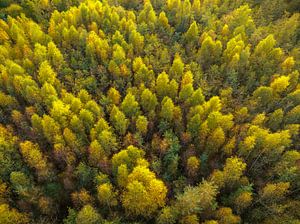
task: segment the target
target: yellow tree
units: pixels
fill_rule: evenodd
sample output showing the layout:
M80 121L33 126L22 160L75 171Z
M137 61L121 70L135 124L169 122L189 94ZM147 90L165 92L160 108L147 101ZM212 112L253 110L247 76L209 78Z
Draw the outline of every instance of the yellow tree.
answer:
M29 141L25 141L25 142L20 143L20 150L22 155L24 159L28 164L31 168L33 168L37 170L38 176L44 178L48 176L49 172L49 164L47 164L47 162L40 149L38 145L33 143Z
M157 210L165 205L165 201L167 192L167 188L162 181L156 178L154 173L150 171L147 167L143 166L138 166L133 169L132 173L128 177L128 183L125 190L122 195L122 204L125 209L126 213L135 217L140 215L146 217L151 217Z

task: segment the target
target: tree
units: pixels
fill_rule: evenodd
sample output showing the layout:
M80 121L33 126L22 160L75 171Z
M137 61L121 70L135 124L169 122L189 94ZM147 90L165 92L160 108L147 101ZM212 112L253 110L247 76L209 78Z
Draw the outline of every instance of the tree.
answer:
M79 118L82 122L82 123L85 127L85 129L89 131L92 128L95 121L95 119L91 111L90 111L86 109L81 109L79 113Z
M131 93L128 93L123 100L121 104L121 109L127 117L131 118L132 117L138 115L140 109L139 106L138 102L135 100L135 96Z
M181 88L182 88L186 85L191 84L193 85L194 80L193 75L194 74L190 71L188 71L184 73L181 80Z
M171 122L173 120L174 116L174 109L175 107L173 101L169 97L165 97L162 102L162 105L160 115L161 118L169 122Z
M300 154L298 151L294 150L289 150L291 151L286 151L282 156L281 160L276 164L274 171L275 174L278 175L280 181L288 183L292 184L291 185L291 187L300 186L299 166L297 166L297 160L298 162L300 158Z
M50 42L49 42L47 46L48 52L48 59L51 64L56 70L56 71L60 71L65 62L62 54L60 51L52 41Z
M195 187L191 187L189 186L185 188L183 193L176 196L176 200L174 206L176 210L180 215L181 216L185 216L189 215L198 214L203 210L210 209L208 208L213 209L215 205L216 196L218 192L216 187L213 183L205 181L202 181L199 185Z
M117 90L113 87L112 86L109 90L107 96L108 94L108 97L113 104L118 105L119 105L120 101L120 96L121 98L119 91Z
M225 166L223 170L224 174L226 180L225 181L230 184L231 183L233 183L239 180L239 179L243 174L244 170L246 169L246 165L240 158L236 157L232 157L227 159L226 160Z
M144 36L143 36L138 32L135 30L133 30L130 34L129 39L129 43L130 43L134 46L134 50L136 54L141 54L143 52L144 44Z
M225 140L225 135L223 129L220 127L218 127L210 134L207 140L206 149L211 154L217 153L221 146L224 144Z
M58 95L57 96L57 92L56 89L53 87L54 86L46 82L43 86L42 85L41 91L40 93L43 100L43 101L48 108L51 108L52 104L52 102L56 100Z
M34 47L34 62L38 65L47 59L47 48L44 46L38 43L36 43Z
M253 94L254 97L259 104L263 106L270 105L273 99L273 89L271 87L261 86L255 90Z
M239 213L243 212L246 208L250 206L253 200L252 192L247 191L243 191L239 193L238 193L234 200L235 207L238 213Z
M152 30L154 30L156 23L157 19L155 11L154 11L152 6L151 1L147 1L144 3L144 7L143 9L140 13L138 17L138 21L139 23L143 23L147 24L149 29Z
M118 153L114 154L114 155L112 158L112 165L113 171L116 175L117 170L118 172L118 167L123 164L127 166L128 170L131 171L138 163L138 161L142 159L145 154L146 153L142 150L135 147L131 145L132 146L129 146L125 149L122 150Z
M12 171L21 169L22 165L21 157L19 151L18 153L17 142L18 138L12 134L12 132L4 127L4 126L0 125L0 158L2 162L0 164L0 179L4 181L9 179L9 176Z
M1 204L0 205L0 223L13 224L25 224L30 223L30 220L28 216L24 213L24 214L19 212L15 209L10 209L9 205L5 203Z
M92 141L89 147L89 164L92 166L98 167L101 162L101 161L105 161L107 158L106 159L106 154L100 143L96 140Z
M113 152L117 150L118 146L118 143L116 138L114 134L109 130L102 130L104 131L100 132L97 138L107 155L109 155Z
M295 61L293 57L287 57L281 65L282 69L287 72L290 72L294 66L295 65Z
M161 180L156 179L155 174L147 168L143 166L138 166L133 169L132 173L128 177L128 183L126 187L126 191L122 195L122 204L125 209L127 213L133 216L138 216L140 215L146 217L151 217L155 211L165 205L165 200L167 192L167 188Z
M228 17L229 17L228 25L230 30L235 34L242 30L248 35L250 35L253 31L255 29L255 25L253 20L251 16L251 12L252 12L251 8L246 4L244 5L242 5L238 8L232 11Z
M101 38L93 31L91 31L88 36L87 39L86 52L93 64L95 60L96 61L107 63L108 58L110 51L110 47L106 39Z
M78 213L76 219L76 224L96 224L100 222L101 222L102 219L100 214L90 205L85 205Z
M81 89L78 94L78 96L80 100L82 103L86 103L91 100L92 100L92 99L91 95L86 91L88 90L82 89Z
M192 107L193 106L199 105L203 103L205 98L204 97L203 92L202 94L202 90L203 89L199 88L195 90L192 95L189 99L189 103Z
M95 175L95 169L89 166L85 163L84 162L80 162L74 171L74 175L75 175L77 179L77 183L79 188L87 188L91 186Z
M153 82L155 78L153 70L148 69L148 67L144 64L142 64L139 68L134 74L134 82L136 86L142 85L149 86L150 86L152 82Z
M129 122L128 120L123 113L123 112L120 111L117 106L113 106L113 110L112 108L110 115L110 120L114 127L118 132L121 135L125 135L129 124Z
M276 42L273 35L268 35L265 39L261 40L256 47L255 46L254 52L252 55L252 62L255 66L254 70L258 73L258 78L262 77L262 76L266 77L266 81L268 81L269 76L275 73L277 65L279 64L282 58L283 54L282 50L279 48L275 48Z
M166 96L168 96L169 90L168 92L169 86L169 77L167 73L163 72L159 74L156 81L156 92L159 99L161 100Z
M166 206L166 207L163 208L160 214L157 218L157 223L160 224L172 224L176 223L176 215L174 209L171 207Z
M119 203L118 202L116 198L117 195L115 191L114 193L113 186L109 183L105 183L100 185L97 187L97 193L98 199L101 205L108 206L108 207L115 206Z
M156 111L155 110L155 109L158 103L157 100L156 95L149 90L147 88L143 90L141 97L141 103L142 109L146 112Z
M285 121L287 124L291 124L295 123L293 124L299 123L300 119L300 105L299 105L295 107L288 112L285 117Z
M91 203L93 203L93 198L90 194L86 189L83 188L79 191L73 192L71 195L72 202L76 208L82 208L82 207Z
M49 165L41 152L38 145L33 143L29 141L25 141L25 142L20 143L20 150L23 157L30 167L36 169L38 176L42 178L46 178L49 174Z
M43 129L42 122L42 118L37 115L38 114L33 114L31 117L31 123L33 130L34 134L35 134L40 137L41 135L42 137Z
M199 54L202 66L207 69L209 66L214 64L218 62L219 59L222 52L222 43L219 41L214 41L211 36L207 36L202 42L201 47L199 51Z
M289 77L287 76L282 76L277 78L271 83L270 87L273 89L273 90L275 93L280 94L286 90L289 85Z
M63 132L63 134L64 140L69 147L76 152L78 152L78 151L80 147L79 141L78 141L77 137L74 132L72 132L69 128L65 128Z
M54 143L56 140L56 136L61 136L60 126L58 124L54 119L47 115L44 115L42 120L42 124L43 130L44 135L46 138L50 143Z
M68 215L63 221L64 224L76 224L77 212L73 209L69 208L68 211Z
M288 182L278 182L280 183L275 183L273 184L269 183L260 191L260 195L261 199L262 200L268 203L276 202L284 199L286 194L290 193L289 192L290 183Z
M195 19L198 20L200 18L201 8L201 4L200 0L194 0L191 8Z
M225 186L231 186L237 183L240 179L243 174L244 170L246 169L246 165L240 158L236 157L231 157L226 159L226 162L223 171L215 170L211 176L211 180L218 185L219 189Z
M187 163L187 170L188 174L190 177L194 177L196 176L198 171L199 171L200 165L200 161L197 157L193 156L192 156L188 158Z
M216 218L218 219L218 223L223 224L237 224L241 222L241 218L240 217L235 215L232 213L232 209L227 207L222 207L218 209L216 213Z
M198 219L197 215L187 215L180 219L179 223L182 224L197 224L199 223L199 219Z
M192 136L197 137L199 136L199 132L201 123L201 118L199 114L196 114L188 120L187 129L192 135Z
M164 34L168 36L172 34L173 32L172 28L169 23L168 17L167 17L165 12L163 11L159 14L157 24L157 27L160 32L160 33Z
M169 73L170 77L177 81L179 81L182 77L184 70L184 63L183 63L181 58L179 54L176 54L171 67Z
M245 69L249 64L250 51L250 47L245 45L243 38L241 34L239 34L227 42L227 46L223 53L223 56L229 70L235 70L240 72L245 71L241 69Z
M65 127L68 125L68 121L70 116L70 107L69 105L65 105L62 101L58 100L57 101L53 101L52 106L50 113L51 117L58 123L62 126L60 127Z
M185 102L189 100L189 99L193 94L194 90L192 84L186 84L188 85L184 85L181 89L179 93L179 99L183 102Z
M89 111L93 113L93 117L96 118L100 117L104 115L102 107L97 104L94 100L89 100L85 105L85 107L84 108Z
M45 84L46 82L52 85L54 85L56 78L56 74L52 69L48 62L49 61L45 61L41 63L39 68L38 79L41 85Z
M124 188L125 187L126 187L128 179L128 173L127 164L122 164L118 166L117 173L117 182L119 186Z
M36 199L36 191L35 193L31 182L28 176L23 173L24 172L15 171L13 172L11 172L9 181L10 180L12 188L18 193L19 197L25 198L28 200ZM31 194L29 193L30 191L31 193Z
M138 117L136 121L136 125L137 131L143 135L146 135L147 134L148 126L148 121L146 117L142 116L138 116Z
M185 34L186 43L190 43L194 44L197 43L199 36L199 30L196 22L194 21L190 26L188 30Z
M272 129L270 130L277 131L279 129L280 129L281 124L283 120L284 114L283 110L281 108L276 110L270 115L268 122L268 126Z

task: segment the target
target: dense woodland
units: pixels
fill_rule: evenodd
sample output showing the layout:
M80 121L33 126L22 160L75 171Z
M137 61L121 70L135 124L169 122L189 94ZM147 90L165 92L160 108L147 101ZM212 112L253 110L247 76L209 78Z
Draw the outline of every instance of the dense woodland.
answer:
M33 0L0 0L0 224L163 224L300 224L300 95L300 0Z

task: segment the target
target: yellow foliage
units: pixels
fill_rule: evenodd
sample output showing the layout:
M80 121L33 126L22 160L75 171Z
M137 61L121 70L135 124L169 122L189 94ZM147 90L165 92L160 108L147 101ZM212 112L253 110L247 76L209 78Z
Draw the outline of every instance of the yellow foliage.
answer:
M122 196L122 203L127 213L133 216L137 216L141 215L147 217L151 217L156 210L161 207L165 206L165 200L167 192L167 188L161 180L156 179L155 174L147 168L143 166L136 166L133 171L128 177L128 183L125 191Z

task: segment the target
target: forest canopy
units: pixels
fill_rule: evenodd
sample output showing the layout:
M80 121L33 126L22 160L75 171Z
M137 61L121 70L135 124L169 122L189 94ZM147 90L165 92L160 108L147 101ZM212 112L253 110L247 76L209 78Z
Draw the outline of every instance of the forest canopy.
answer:
M0 0L0 224L153 224L271 224L275 223L300 224L300 89L300 0Z

